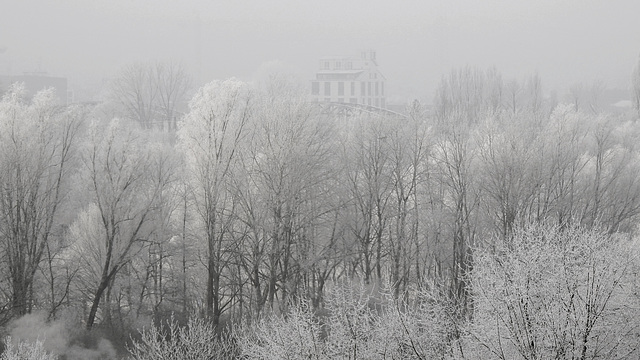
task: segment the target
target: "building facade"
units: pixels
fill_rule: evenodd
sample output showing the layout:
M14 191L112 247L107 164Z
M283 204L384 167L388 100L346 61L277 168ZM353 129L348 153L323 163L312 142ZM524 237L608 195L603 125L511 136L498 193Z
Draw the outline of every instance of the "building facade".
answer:
M385 77L379 72L375 51L368 50L360 52L360 57L325 57L320 59L318 72L316 74L316 79L311 81L311 97L313 101L322 102L351 103L382 108L386 108L385 85Z

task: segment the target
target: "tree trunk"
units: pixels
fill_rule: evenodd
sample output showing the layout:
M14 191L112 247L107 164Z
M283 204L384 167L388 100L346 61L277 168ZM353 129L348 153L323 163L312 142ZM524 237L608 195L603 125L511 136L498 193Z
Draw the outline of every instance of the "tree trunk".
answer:
M104 292L108 286L110 281L110 277L103 276L93 298L92 304L86 326L87 330L91 330L94 324L97 312L101 298Z
M25 281L19 281L19 279L14 281L13 285L12 304L12 309L14 314L18 317L25 315L28 311L27 301L28 295L28 287Z
M216 266L213 256L210 256L208 263L207 291L206 306L207 315L211 320L214 327L217 327L221 313L220 304L219 292L220 278L220 274Z

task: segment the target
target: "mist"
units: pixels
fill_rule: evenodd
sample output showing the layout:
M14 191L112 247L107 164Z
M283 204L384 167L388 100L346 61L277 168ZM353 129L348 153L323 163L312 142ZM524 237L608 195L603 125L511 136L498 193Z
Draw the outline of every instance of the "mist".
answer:
M574 83L603 80L609 88L627 89L631 72L640 51L640 26L637 21L640 4L632 0L608 1L477 1L464 0L444 2L428 1L327 1L317 4L283 0L269 1L125 1L56 1L30 0L3 3L0 14L0 74L13 75L37 71L68 78L70 87L79 99L96 97L100 86L122 66L131 62L167 60L182 62L198 84L231 77L250 80L264 64L278 62L303 82L313 79L319 57L327 56L349 56L369 47L377 50L380 68L388 81L390 101L404 102L414 98L430 101L441 77L451 69L469 65L484 68L495 66L508 78L520 79L537 71L544 81L545 90L564 91Z
M0 359L272 359L396 358L401 359L640 358L640 65L640 3L635 0L338 1L126 0L6 0L0 9Z

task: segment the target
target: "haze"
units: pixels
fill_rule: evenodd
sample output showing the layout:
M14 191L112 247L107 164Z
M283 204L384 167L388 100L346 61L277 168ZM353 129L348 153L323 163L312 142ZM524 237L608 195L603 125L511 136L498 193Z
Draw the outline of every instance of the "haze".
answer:
M95 90L122 66L135 61L168 60L182 62L199 84L212 80L233 77L250 81L266 67L294 73L302 82L312 79L320 57L336 55L355 55L360 49L371 48L377 51L380 69L387 78L390 100L403 101L413 98L430 100L441 77L453 68L468 65L484 68L495 65L506 77L522 78L538 70L546 90L563 91L575 82L603 81L611 88L628 88L630 74L640 52L640 2L632 0L599 1L555 0L529 1L478 1L466 0L444 1L349 1L327 0L320 2L283 0L261 1L191 1L144 0L50 1L40 0L4 1L0 7L0 75L39 71L68 78L70 88L79 93Z

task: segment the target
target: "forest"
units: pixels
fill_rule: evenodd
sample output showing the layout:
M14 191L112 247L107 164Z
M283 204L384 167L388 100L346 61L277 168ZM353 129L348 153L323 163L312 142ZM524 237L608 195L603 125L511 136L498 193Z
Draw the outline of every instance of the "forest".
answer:
M103 103L58 106L51 90L29 95L19 83L12 86L0 101L0 322L4 359L622 359L640 357L640 245L638 234L640 203L640 69L630 76L632 108L615 109L602 102L603 83L573 86L564 97L543 93L543 80L535 73L522 80L505 78L497 69L459 68L443 77L431 105L413 101L403 117L364 112L338 116L323 113L317 103L307 101L307 91L279 73L258 84L232 79L210 82L196 90L180 65L160 63L126 65L107 88Z

